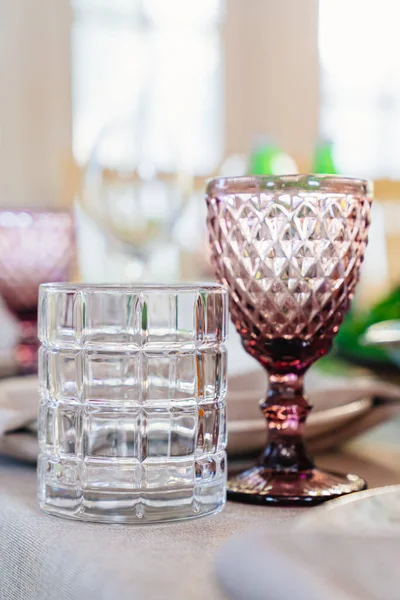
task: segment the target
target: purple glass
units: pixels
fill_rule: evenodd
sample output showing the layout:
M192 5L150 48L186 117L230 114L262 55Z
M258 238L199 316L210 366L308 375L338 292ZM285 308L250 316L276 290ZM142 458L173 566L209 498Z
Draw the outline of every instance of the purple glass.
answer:
M0 211L0 293L11 312L17 316L21 327L21 336L16 351L16 359L21 373L29 373L36 372L38 347L37 332L37 309L39 284L46 282L63 282L69 280L74 262L75 252L73 219L70 213L65 211L54 212L43 210L4 210Z
M366 488L365 481L356 475L329 473L315 467L305 448L303 434L306 417L311 409L303 390L303 377L310 365L329 351L334 337L348 310L355 290L366 245L370 219L371 189L367 181L332 176L294 175L295 176L218 178L210 182L207 189L208 223L213 263L217 277L229 290L232 320L241 336L244 348L264 366L270 376L267 397L260 405L267 422L267 442L260 465L241 474L228 482L228 499L254 503L313 504Z

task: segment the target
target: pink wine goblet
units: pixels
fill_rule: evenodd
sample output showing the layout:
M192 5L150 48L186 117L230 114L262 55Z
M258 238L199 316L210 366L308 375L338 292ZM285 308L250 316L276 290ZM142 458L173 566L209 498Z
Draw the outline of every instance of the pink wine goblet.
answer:
M19 372L23 374L35 373L37 369L38 340L37 335L37 310L39 284L47 282L64 282L70 278L74 264L75 252L75 241L73 217L69 211L52 211L44 209L33 210L29 209L0 209L0 293L9 309L18 319L20 326L20 339L15 350L15 357Z
M303 435L305 420L311 408L303 389L303 377L310 365L329 351L333 340L349 308L359 277L359 272L367 242L367 234L370 221L371 189L367 181L333 176L295 175L276 177L236 177L214 179L207 187L208 222L212 259L217 277L228 288L232 319L241 337L244 348L266 368L269 378L267 397L260 405L267 423L267 443L259 465L228 481L228 498L241 502L289 504L313 504L366 488L365 481L356 475L326 472L317 468L306 452Z

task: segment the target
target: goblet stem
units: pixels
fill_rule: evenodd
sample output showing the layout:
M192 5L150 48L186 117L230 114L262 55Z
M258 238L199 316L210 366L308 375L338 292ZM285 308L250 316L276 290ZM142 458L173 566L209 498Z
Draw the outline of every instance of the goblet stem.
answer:
M259 466L249 470L228 481L228 498L240 502L287 504L316 504L335 497L365 488L365 481L356 475L344 475L322 471L316 467L307 454L304 441L304 428L307 416L311 408L304 393L303 384L304 374L312 363L330 349L331 338L318 338L311 341L274 339L245 342L244 346L266 369L269 376L269 389L266 399L260 404L267 423L267 442Z
M330 350L332 343L331 338L322 337L311 340L285 339L250 340L244 343L245 349L257 359L266 369L269 379L269 387L267 398L260 405L267 422L267 443L263 456L262 463L265 468L280 471L289 471L293 472L306 471L314 467L313 461L307 456L303 437L306 418L311 408L304 393L304 374L315 361Z
M19 369L19 374L24 375L33 374L37 372L38 352L38 348L39 344L37 336L37 309L33 309L35 310L22 312L17 315L20 320L21 332L19 342L16 349L15 354Z
M305 422L311 407L308 403L303 388L303 375L292 374L280 375L269 373L269 380L270 385L266 399L260 405L267 422L267 444L262 455L262 465L267 469L278 471L305 471L314 467L314 463L307 455L303 436Z

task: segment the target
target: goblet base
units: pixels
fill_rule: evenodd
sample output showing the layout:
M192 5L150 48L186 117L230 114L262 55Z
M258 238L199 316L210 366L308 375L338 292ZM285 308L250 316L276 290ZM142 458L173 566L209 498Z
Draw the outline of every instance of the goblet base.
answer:
M354 474L342 474L325 471L315 468L302 471L275 471L261 466L250 469L229 480L227 484L227 500L244 503L284 505L288 506L315 505L340 496L366 489L366 482L360 477Z

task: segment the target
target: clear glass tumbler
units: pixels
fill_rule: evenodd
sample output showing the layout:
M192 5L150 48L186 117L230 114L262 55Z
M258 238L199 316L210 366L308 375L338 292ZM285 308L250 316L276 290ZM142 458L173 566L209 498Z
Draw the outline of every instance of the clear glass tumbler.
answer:
M82 520L109 522L144 522L195 517L220 511L225 503L226 473L226 422L225 418L227 293L219 285L139 286L45 284L40 287L39 308L39 336L41 343L39 362L41 399L39 431L39 499L42 510L52 514Z

